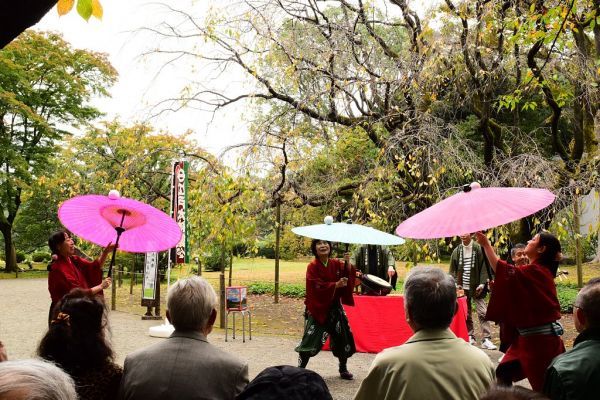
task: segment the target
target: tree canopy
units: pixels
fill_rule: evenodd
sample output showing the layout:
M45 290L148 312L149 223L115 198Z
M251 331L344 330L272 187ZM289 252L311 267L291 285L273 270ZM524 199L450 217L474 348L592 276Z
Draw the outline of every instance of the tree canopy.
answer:
M12 234L13 224L21 206L24 192L47 171L60 140L99 116L101 112L88 104L92 95L108 95L107 89L114 83L117 74L104 55L84 50L74 49L57 34L49 33L26 32L0 52L0 146L3 150L0 155L0 230L4 237L6 266L9 271L16 267L16 262ZM66 168L65 164L56 168Z

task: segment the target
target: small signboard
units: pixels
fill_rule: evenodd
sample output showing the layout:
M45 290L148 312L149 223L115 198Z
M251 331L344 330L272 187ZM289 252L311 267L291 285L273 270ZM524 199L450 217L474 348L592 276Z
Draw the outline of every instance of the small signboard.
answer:
M226 307L227 311L242 311L247 309L247 287L243 286L234 286L230 287L226 287Z
M144 270L142 292L142 306L154 306L157 301L157 286L159 285L158 276L158 252L148 252L145 256Z

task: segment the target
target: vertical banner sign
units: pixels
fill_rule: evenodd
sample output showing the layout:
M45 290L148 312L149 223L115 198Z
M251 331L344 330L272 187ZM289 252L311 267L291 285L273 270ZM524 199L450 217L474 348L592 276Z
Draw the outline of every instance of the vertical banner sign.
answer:
M158 272L158 252L150 252L145 254L144 273L143 277L142 294L142 305L149 305L143 300L156 300L157 271Z
M171 216L178 224L182 232L182 236L180 241L171 253L173 263L189 263L189 251L187 217L187 196L188 174L188 161L179 161L173 163L172 178L171 209Z

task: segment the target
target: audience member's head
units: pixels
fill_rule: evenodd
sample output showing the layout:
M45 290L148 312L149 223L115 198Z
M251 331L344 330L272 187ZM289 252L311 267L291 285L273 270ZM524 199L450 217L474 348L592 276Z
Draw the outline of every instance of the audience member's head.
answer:
M192 277L177 281L169 290L167 298L167 316L169 320L178 331L200 331L206 334L210 333L216 317L216 312L217 298L214 290L210 284L204 279L200 277Z
M108 362L113 361L114 355L110 345L105 336L106 318L104 305L101 300L81 289L74 289L63 297L56 307L48 331L41 341L38 348L38 355L47 360L55 362L68 372L72 374L80 370L86 370L101 366Z
M490 390L479 399L481 400L550 400L542 394L520 386L515 385L510 387L501 386L497 386L490 388Z
M527 256L525 252L526 245L522 243L517 243L511 250L511 258L515 266L522 266L527 264L528 260Z
M267 368L254 378L236 398L236 400L267 400L276 399L299 400L331 400L332 397L326 384L322 377L314 371L302 368L284 365L285 366L276 366Z
M456 310L456 290L454 278L438 268L430 267L416 267L412 269L405 282L404 289L404 296L406 316L408 323L414 331L422 329L445 329L449 327Z
M28 360L7 361L0 364L0 398L4 400L77 400L77 396L73 380L69 375L52 363L37 359L26 359Z
M581 289L576 298L573 311L575 324L576 329L580 332L589 329L600 330L600 278L595 278L591 280Z

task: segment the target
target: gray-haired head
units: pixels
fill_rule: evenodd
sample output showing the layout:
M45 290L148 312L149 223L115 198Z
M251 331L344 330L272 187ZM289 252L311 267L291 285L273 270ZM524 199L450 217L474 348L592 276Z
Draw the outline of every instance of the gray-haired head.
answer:
M205 328L214 309L216 309L217 301L216 293L210 284L203 278L194 276L189 278L179 280L170 288L167 298L167 308L169 312L169 318L176 330L187 331L197 331Z
M77 400L77 395L74 383L72 379L68 374L52 363L38 359L27 359L25 360L8 361L0 363L0 398L22 399L33 400Z
M591 279L580 291L577 296L575 303L575 306L581 309L585 315L588 329L600 329L600 277Z
M404 289L404 298L406 311L412 322L416 324L422 329L444 329L449 327L456 310L456 288L454 278L438 268L430 267L415 267L410 272L405 282Z
M511 257L512 258L514 258L518 250L527 248L526 247L526 245L522 243L517 243L519 244L515 244L514 247L511 248L511 253L510 251Z

